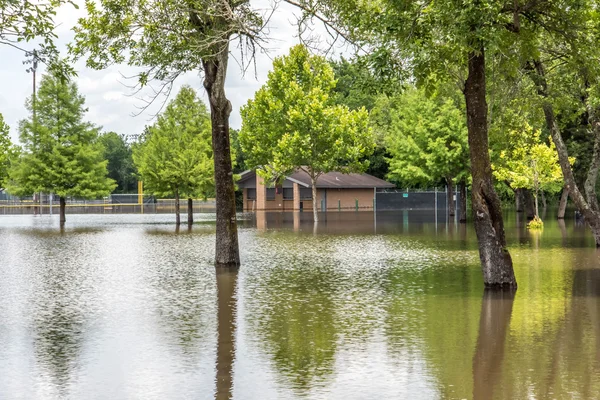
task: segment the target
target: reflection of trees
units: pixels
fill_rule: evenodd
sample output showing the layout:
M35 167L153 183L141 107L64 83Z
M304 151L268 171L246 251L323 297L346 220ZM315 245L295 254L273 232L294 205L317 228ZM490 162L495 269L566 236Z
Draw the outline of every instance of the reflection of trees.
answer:
M32 315L34 324L34 346L38 361L43 371L47 372L54 381L53 385L60 393L59 397L68 397L68 387L77 364L83 341L83 335L86 319L81 283L83 271L79 271L79 266L66 261L62 262L56 261L42 264L45 268L39 270L41 284L36 293L36 305ZM39 256L51 260L59 254L60 250L48 249L48 252L39 252Z
M321 380L332 373L339 326L335 323L334 284L332 273L312 266L291 269L278 268L271 272L262 286L268 288L268 292L262 292L259 307L261 311L258 317L257 330L280 372L288 377L292 382L293 387L300 389L309 389L316 380Z
M238 269L234 268L218 267L216 271L217 295L217 312L218 334L216 367L217 371L216 376L216 386L215 399L220 400L227 400L231 399L232 393L232 372L235 354L235 345L234 343L235 333L236 297L236 288L238 276Z
M494 392L500 391L503 363L505 351L505 344L513 306L514 292L510 291L497 291L485 290L482 301L477 343L472 365L473 379L473 399L489 400L494 398Z
M406 267L395 269L388 279L390 286L386 288L390 300L387 306L386 325L386 334L392 355L402 360L424 357L429 371L437 383L440 398L470 398L472 393L470 372L473 352L477 338L477 333L480 305L480 298L477 294L482 290L480 269L465 267L458 259L453 263L446 258L445 263L422 270L412 270Z

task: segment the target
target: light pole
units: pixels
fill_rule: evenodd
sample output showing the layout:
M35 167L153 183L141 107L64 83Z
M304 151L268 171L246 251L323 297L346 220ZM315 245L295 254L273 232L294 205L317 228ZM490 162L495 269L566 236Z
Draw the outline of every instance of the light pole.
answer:
M26 72L31 72L33 80L32 108L33 118L33 127L34 133L37 132L36 106L36 74L39 61L44 61L39 55L36 49L30 52L26 52L26 60L22 62L25 65L32 65L26 69ZM40 191L39 196L39 210L40 216L42 213L42 194Z

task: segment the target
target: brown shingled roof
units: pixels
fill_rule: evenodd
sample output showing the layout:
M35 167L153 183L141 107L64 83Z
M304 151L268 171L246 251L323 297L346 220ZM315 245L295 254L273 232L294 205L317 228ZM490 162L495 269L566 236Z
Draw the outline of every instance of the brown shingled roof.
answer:
M367 174L350 173L346 174L339 172L330 172L320 176L317 180L317 188L392 188L396 186L386 181ZM305 187L311 187L311 183L309 175L305 172L301 170L297 170L292 174L287 176L288 180L295 181Z

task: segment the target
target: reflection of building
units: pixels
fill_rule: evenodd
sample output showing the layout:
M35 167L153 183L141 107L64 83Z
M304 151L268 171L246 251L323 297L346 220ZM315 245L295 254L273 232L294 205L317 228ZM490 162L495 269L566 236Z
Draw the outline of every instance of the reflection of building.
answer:
M276 186L265 184L264 180L253 171L246 171L241 174L241 178L237 183L239 188L243 190L244 211L261 210L284 210L288 211L295 210L312 209L312 187L309 175L305 171L297 170L284 178L283 182ZM319 177L317 181L317 203L320 211L354 210L373 210L375 190L394 187L394 185L373 176L366 174L331 172Z

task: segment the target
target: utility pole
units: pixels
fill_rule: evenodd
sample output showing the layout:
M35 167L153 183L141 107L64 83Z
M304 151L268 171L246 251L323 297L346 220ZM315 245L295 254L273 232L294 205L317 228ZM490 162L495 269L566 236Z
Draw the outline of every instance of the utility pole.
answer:
M36 49L30 52L26 52L26 61L22 61L24 65L31 65L25 72L32 73L33 83L32 105L33 119L33 128L34 132L37 132L36 106L36 74L39 61L44 61L39 55ZM42 213L42 194L40 191L39 195L39 210L40 216Z

